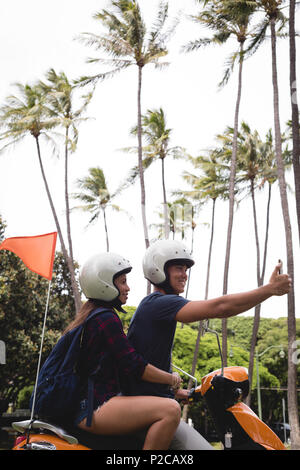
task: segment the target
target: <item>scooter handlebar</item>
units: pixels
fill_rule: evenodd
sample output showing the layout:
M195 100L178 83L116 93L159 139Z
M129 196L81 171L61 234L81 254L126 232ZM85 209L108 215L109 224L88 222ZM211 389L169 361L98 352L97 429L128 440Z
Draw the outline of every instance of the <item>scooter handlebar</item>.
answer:
M200 401L202 397L201 393L200 392L200 388L202 387L198 387L190 389L188 397L188 402L191 403L195 403Z

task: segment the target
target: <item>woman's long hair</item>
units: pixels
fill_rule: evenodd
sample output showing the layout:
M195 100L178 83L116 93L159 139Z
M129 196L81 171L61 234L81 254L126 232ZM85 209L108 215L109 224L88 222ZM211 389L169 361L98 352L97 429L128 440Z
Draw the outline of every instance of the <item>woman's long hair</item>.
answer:
M75 319L69 324L63 332L64 334L82 324L93 310L100 307L103 307L107 309L111 309L112 311L116 310L123 313L127 313L123 309L119 298L117 298L112 301L108 302L102 300L94 299L90 299L85 302L79 311L76 315Z
M65 334L69 331L82 324L93 310L101 306L102 306L100 302L95 299L88 299L83 305L79 311L76 315L75 319L69 324L63 332L63 334Z

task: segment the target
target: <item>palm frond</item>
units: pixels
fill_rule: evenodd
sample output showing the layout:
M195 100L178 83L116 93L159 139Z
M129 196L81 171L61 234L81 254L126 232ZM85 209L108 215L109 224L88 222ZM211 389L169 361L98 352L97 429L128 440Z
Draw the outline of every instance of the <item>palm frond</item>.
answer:
M264 41L266 36L266 34L269 24L268 18L264 18L257 26L253 34L252 33L253 38L254 39L250 40L250 43L244 52L244 55L247 57L253 55Z
M95 86L98 81L102 81L113 77L123 69L123 67L121 68L117 68L113 70L107 72L94 75L90 76L86 76L78 77L80 78L74 80L74 82L76 86L81 87L86 86L91 84Z
M239 51L235 51L235 52L231 54L228 58L225 63L226 66L224 74L222 79L218 85L219 89L223 87L227 84L232 73L237 59L238 58L241 60L239 61L243 60L243 54Z
M181 47L182 52L193 52L201 47L207 46L211 44L212 42L212 38L202 38L192 41Z

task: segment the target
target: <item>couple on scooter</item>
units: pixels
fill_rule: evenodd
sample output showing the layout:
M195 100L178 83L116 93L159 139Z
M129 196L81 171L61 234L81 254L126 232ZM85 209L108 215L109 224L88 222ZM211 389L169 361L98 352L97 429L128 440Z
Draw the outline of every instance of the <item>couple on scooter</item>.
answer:
M91 427L86 425L87 412L87 390L83 389L82 396L74 422L80 429L101 435L128 434L144 432L145 437L143 450L179 449L184 450L213 450L211 446L200 434L180 420L181 411L178 403L174 398L187 398L187 390L179 390L181 379L176 373L169 373L171 366L171 352L177 321L187 323L213 318L226 318L246 311L274 295L279 296L289 293L291 283L289 276L280 274L280 265L276 266L268 284L248 292L223 296L215 299L203 301L189 301L178 295L184 292L187 276L187 271L194 263L188 249L180 242L172 240L163 240L155 243L147 249L143 262L144 276L154 285L154 291L142 300L133 317L126 338L120 319L115 310L122 311L122 306L126 303L129 289L126 276L132 269L129 262L121 256L113 253L105 253L94 256L85 263L80 274L80 283L83 293L88 299L66 331L80 325L95 308L102 306L108 309L90 320L84 336L82 362L85 368L93 370L101 360L101 372L94 384L94 409Z

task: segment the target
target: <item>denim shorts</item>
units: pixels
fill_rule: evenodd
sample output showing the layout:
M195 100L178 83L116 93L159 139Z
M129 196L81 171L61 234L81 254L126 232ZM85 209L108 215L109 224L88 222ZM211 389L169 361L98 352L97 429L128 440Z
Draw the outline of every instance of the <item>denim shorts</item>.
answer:
M74 420L74 424L77 426L80 422L86 418L87 418L88 412L88 403L87 399L83 399L80 403L76 414Z
M85 397L79 404L79 406L74 419L74 423L76 426L83 420L88 417L88 401ZM97 410L101 408L107 401L106 401L97 407Z

